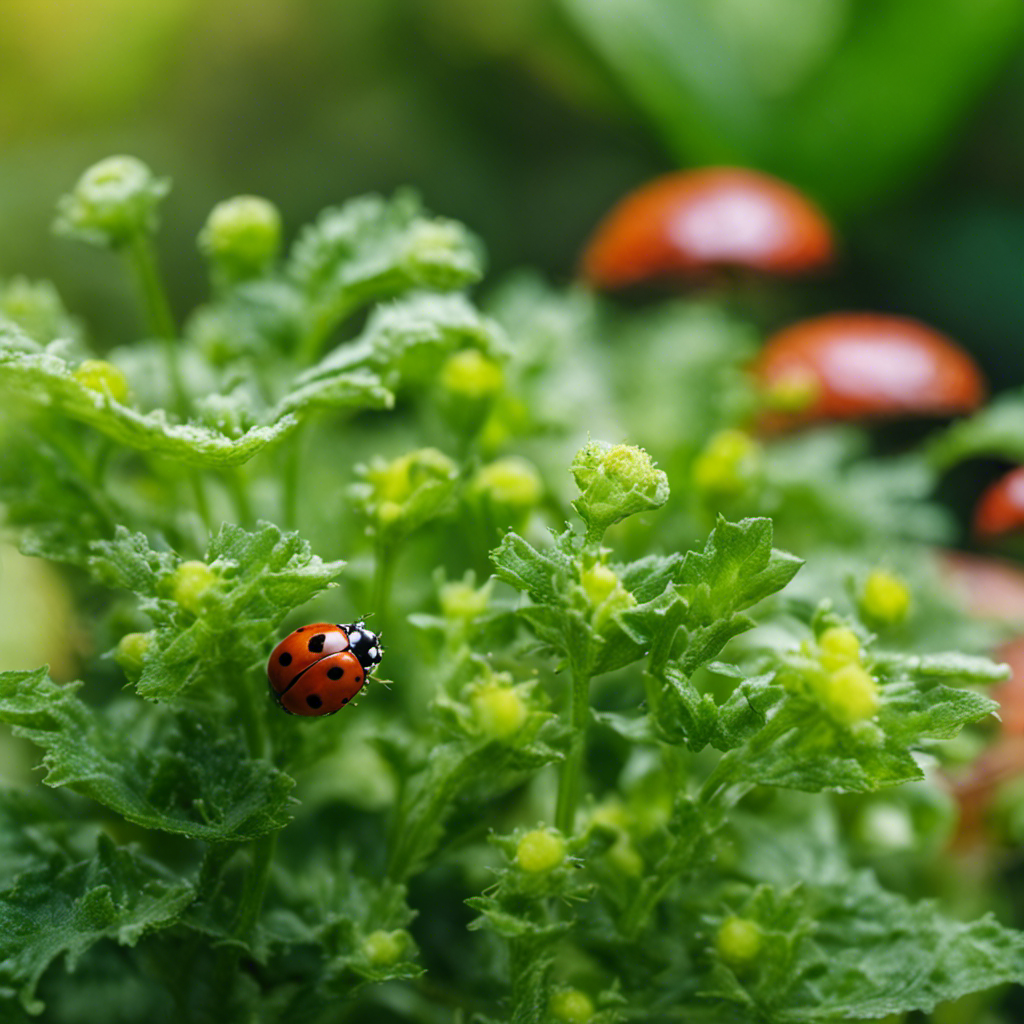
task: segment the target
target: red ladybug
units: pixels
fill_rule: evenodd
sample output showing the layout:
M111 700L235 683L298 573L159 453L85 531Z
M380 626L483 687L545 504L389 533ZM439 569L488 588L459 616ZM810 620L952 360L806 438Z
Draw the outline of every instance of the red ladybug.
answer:
M362 621L353 624L317 623L303 626L291 633L275 647L268 662L267 671L271 689L278 703L285 712L306 716L321 716L335 713L356 696L365 683L367 677L381 660L382 650L378 636L366 628Z

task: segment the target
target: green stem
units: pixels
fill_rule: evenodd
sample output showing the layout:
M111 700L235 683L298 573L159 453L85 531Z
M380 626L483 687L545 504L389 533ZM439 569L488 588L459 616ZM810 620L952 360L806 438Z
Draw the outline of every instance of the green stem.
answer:
M183 420L187 419L188 401L178 357L177 330L159 271L155 254L150 237L143 233L137 233L132 239L127 250L130 263L145 313L148 328L157 337L163 340L168 373L174 396L177 411Z
M572 835L581 788L583 763L586 747L586 734L590 713L589 697L590 671L574 665L571 669L570 726L572 735L570 749L563 763L558 788L555 818L555 826L566 835Z
M235 506L237 519L240 525L248 525L254 520L246 482L243 472L240 468L236 467L226 471L226 482Z
M304 420L294 429L289 448L284 460L283 473L283 519L288 528L293 530L298 528L298 505L304 447L304 439L308 421Z
M188 474L190 484L192 488L197 511L208 534L212 534L212 516L204 480L199 469L193 467Z
M394 574L394 570L397 559L397 545L378 541L375 552L375 564L373 585L371 599L372 611L378 616L378 620L382 626L388 619L389 606ZM378 634L382 629L377 629Z
M254 841L251 847L253 877L239 905L231 932L235 938L242 939L249 935L259 919L269 879L277 842L278 832L273 832Z

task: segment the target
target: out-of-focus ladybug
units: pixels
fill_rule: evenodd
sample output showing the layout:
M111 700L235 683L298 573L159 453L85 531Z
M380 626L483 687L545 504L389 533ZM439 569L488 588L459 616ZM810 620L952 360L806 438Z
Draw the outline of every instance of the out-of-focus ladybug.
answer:
M316 623L299 627L276 646L270 656L267 669L271 689L281 709L293 714L305 716L322 716L336 713L356 696L382 658L380 639L360 621L354 624Z

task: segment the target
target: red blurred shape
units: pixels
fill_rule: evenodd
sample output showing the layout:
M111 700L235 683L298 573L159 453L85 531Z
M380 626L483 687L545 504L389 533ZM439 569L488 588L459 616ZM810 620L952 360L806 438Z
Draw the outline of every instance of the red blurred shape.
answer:
M953 591L959 596L969 614L977 617L1024 623L1024 569L1013 563L989 557L953 551L936 551L940 571Z
M654 279L679 278L687 281L704 279L720 268L740 268L787 276L808 272L831 262L834 252L832 231L823 214L797 190L772 176L741 168L717 167L662 176L626 196L599 225L582 256L583 277L595 287L613 289Z
M973 531L978 538L990 539L1024 529L1024 467L1019 467L1008 472L986 489L979 500L974 512Z
M797 391L806 397L801 404L768 413L766 426L777 429L823 420L854 420L899 417L909 415L950 415L975 410L985 398L985 386L981 373L969 355L948 337L916 321L902 317L864 313L833 314L799 322L776 333L766 343L753 368L770 407L774 398Z

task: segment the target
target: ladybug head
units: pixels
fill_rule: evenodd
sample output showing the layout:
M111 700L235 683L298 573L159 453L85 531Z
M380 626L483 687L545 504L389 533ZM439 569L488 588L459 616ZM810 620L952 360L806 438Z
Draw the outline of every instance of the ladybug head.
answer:
M374 670L381 659L383 653L379 636L367 628L363 620L345 627L351 651L356 657L367 675Z

